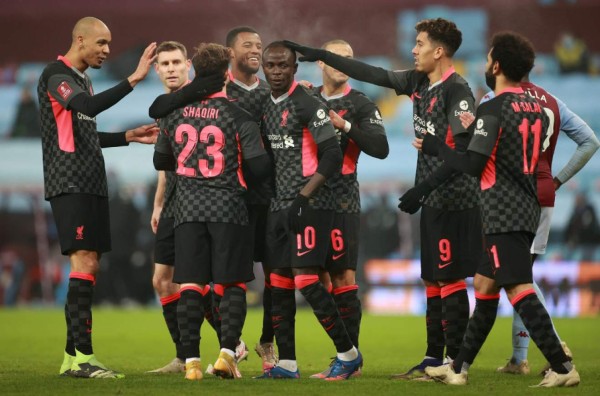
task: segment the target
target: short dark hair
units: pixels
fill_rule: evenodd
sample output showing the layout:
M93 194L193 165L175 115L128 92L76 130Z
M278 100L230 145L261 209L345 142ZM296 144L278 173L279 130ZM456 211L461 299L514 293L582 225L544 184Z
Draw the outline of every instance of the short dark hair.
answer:
M218 73L225 73L227 70L229 65L230 55L229 49L217 43L200 43L195 49L195 53L192 59L192 62L196 75L203 76Z
M225 45L228 47L233 47L237 38L237 36L241 33L251 33L258 34L258 33L254 28L247 26L240 26L232 29L227 33L226 38Z
M496 34L492 37L491 46L491 55L492 62L498 62L500 68L505 76L513 82L519 82L530 72L534 65L535 57L535 53L533 45L526 37L514 32L501 32Z
M172 51L179 50L183 53L184 56L187 60L187 50L185 46L181 43L176 41L163 41L157 46L156 51L155 50L156 54L157 55L162 52L168 52Z
M426 19L421 21L416 24L415 29L418 33L425 32L428 34L430 40L441 44L449 57L453 56L460 46L462 42L462 34L454 22L441 18L435 19Z
M328 46L333 45L346 45L350 46L350 44L346 41L342 39L334 39L326 42L321 46L322 49L326 49Z
M275 48L282 48L290 50L293 56L293 61L296 62L296 51L291 48L283 41L273 41L263 49L263 55L269 50Z

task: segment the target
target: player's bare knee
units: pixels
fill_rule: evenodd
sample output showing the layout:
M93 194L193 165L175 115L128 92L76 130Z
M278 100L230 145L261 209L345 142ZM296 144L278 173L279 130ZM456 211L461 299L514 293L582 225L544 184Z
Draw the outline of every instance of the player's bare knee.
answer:
M331 278L334 288L356 285L355 275L355 271L347 269L342 271L331 274Z
M508 298L511 301L521 293L530 290L534 290L533 288L533 284L529 283L525 283L527 284L519 284L506 286L504 287Z
M442 287L454 284L461 282L465 282L465 281L464 277L463 279L445 280L438 281L439 286Z
M79 272L89 274L96 274L99 269L99 256L97 252L92 251L78 250L70 254L71 268L71 272Z
M496 285L495 280L481 275L477 273L474 278L474 285L475 291L481 294L488 295L498 294L499 290Z

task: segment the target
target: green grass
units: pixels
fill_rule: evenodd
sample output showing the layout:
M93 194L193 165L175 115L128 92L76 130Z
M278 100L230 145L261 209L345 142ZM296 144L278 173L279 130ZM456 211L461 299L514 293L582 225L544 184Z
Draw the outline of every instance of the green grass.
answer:
M442 393L446 394L509 395L597 394L600 387L600 343L596 337L600 324L600 318L559 319L555 321L563 339L567 340L575 356L575 362L582 378L581 386L573 389L534 389L527 387L539 382L541 378L536 374L543 365L543 358L535 346L531 345L529 358L533 373L528 376L501 375L494 372L510 355L510 319L500 317L470 372L470 384L465 387L452 387L434 383L392 381L387 378L392 374L403 371L420 360L424 351L424 319L420 317L364 315L361 333L361 349L365 359L362 378L334 383L307 379L310 374L323 370L335 354L333 346L309 311L299 310L297 317L297 355L302 378L298 381L255 381L251 377L260 374L260 360L254 352L239 366L244 378L238 381L227 381L208 377L199 383L186 382L181 375L147 375L145 371L164 365L174 357L174 351L159 309L131 310L94 309L94 346L97 357L110 367L127 374L123 380L88 380L58 377L57 373L62 359L65 331L62 310L19 309L15 310L0 310L0 394L55 395L182 395L186 394L219 395L242 394L278 395L351 394L402 395ZM218 349L214 331L206 324L202 330L202 345L203 367L217 359ZM262 311L250 310L242 337L252 348L259 336Z

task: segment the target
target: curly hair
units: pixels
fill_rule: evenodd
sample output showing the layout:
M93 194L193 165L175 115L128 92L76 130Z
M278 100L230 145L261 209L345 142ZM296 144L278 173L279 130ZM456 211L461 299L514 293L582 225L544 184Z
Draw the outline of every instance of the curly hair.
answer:
M213 43L200 43L195 49L195 53L192 59L192 62L196 75L203 76L218 73L225 73L228 69L230 58L230 53L229 49L219 44Z
M430 40L440 44L443 46L446 53L449 57L453 56L460 46L462 42L462 34L454 22L441 18L435 19L426 19L421 21L416 24L415 29L417 33L426 32L428 35Z
M490 55L493 62L498 62L500 68L505 76L512 81L519 82L530 72L534 65L535 57L535 52L532 43L525 37L517 33L508 31L497 33L492 37L491 46L491 51Z

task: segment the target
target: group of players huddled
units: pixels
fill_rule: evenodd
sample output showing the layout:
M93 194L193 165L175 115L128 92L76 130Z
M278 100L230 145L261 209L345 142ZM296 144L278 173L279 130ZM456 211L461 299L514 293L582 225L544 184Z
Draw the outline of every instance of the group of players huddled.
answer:
M60 375L90 378L120 378L124 376L96 360L91 343L93 287L101 253L110 250L106 177L101 148L126 145L130 142L156 143L153 162L159 173L151 224L156 236L153 281L176 352L175 359L152 373L184 373L187 380L202 380L200 329L205 319L215 329L221 350L215 362L206 366L206 373L229 379L242 378L238 365L250 352L241 337L246 315L246 283L254 279L253 263L261 263L265 275L262 334L254 349L262 359L263 373L257 379L300 379L295 342L296 288L306 300L338 352L328 368L309 377L334 382L360 376L364 365L359 343L362 309L355 277L358 261L360 198L356 169L360 152L384 160L390 151L380 111L370 99L349 85L349 77L392 89L413 99L415 138L412 144L418 151L415 185L400 198L399 209L412 214L421 209L421 273L427 295L427 348L422 362L392 379L438 381L459 386L468 383L468 370L495 322L500 288L504 288L515 310L514 330L527 336L514 339L514 356L499 372L528 374L527 345L522 339L533 339L549 363L539 387L574 386L581 382L567 345L559 339L531 275L534 258L545 251L555 191L588 161L600 144L588 126L556 98L527 80L535 58L532 44L518 33L504 32L493 35L487 59L485 77L491 91L477 108L468 83L455 71L452 59L463 39L454 22L439 18L418 22L413 70L389 71L356 61L350 43L336 38L315 49L289 41L275 41L263 48L259 33L249 26L233 28L227 35L225 45L201 42L190 57L182 44L173 40L147 46L134 73L116 86L95 96L86 69L100 67L109 53L110 31L102 21L88 16L75 24L70 51L45 68L38 86L42 123L45 189L58 229L62 253L70 257L71 269L65 315L68 335ZM120 133L97 132L95 116L127 95L153 66L167 92L153 101L148 114L158 122ZM579 147L564 169L553 178L550 168L557 137L562 129ZM317 62L322 71L322 85L294 80L299 60ZM476 306L471 318L465 278L474 276ZM262 66L266 82L256 76ZM188 75L193 66L195 77L190 81Z

